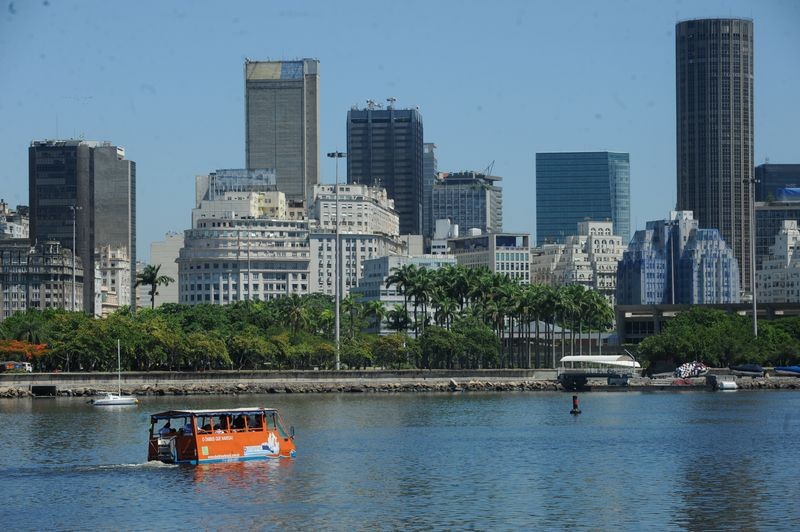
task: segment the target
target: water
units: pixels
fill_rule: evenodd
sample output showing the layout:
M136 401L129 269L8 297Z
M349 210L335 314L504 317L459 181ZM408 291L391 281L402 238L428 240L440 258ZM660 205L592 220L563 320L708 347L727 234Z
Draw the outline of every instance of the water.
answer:
M295 395L144 398L140 407L96 408L79 399L0 400L0 424L4 429L0 468L4 500L0 508L0 521L5 529L288 529L546 529L570 527L601 529L787 529L800 527L797 450L800 433L800 392L739 392L733 393L598 393L581 395L582 416L569 416L570 395L557 393ZM274 406L297 431L298 457L294 460L189 466L172 466L145 462L148 414L167 409L255 405Z

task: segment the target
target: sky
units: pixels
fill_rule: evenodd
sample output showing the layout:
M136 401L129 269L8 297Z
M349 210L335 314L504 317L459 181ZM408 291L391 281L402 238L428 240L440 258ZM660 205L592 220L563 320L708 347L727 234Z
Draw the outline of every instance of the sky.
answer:
M505 231L535 233L535 153L550 151L618 151L631 153L631 230L642 228L647 220L666 218L676 199L674 23L690 18L743 17L755 20L755 161L779 163L800 162L800 0L724 1L450 1L254 1L226 2L13 0L0 5L0 196L13 206L28 203L28 146L32 140L63 138L109 141L126 148L126 156L137 163L137 244L139 259L148 260L150 242L190 227L194 196L194 176L223 168L244 168L244 60L315 58L320 60L320 126L321 182L334 182L334 164L324 153L346 149L346 113L354 104L363 107L367 99L397 98L396 107L418 107L423 117L425 141L438 144L439 171L483 170L493 163L493 173L502 177Z

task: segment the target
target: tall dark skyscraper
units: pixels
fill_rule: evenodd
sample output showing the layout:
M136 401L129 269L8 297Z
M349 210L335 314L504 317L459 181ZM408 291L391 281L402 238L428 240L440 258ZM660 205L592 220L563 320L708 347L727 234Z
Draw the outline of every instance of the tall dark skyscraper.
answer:
M312 58L294 61L246 61L244 66L245 74L246 138L246 168L251 169L275 169L278 190L285 193L289 200L309 200L314 185L319 183L319 61Z
M386 109L371 108L349 110L347 120L347 158L348 182L385 187L389 198L393 199L399 216L401 234L421 234L423 226L423 127L421 114L415 109L395 109L390 106Z
M136 234L136 167L134 161L126 160L124 149L109 143L75 140L32 141L29 151L30 238L33 243L55 240L68 250L73 248L73 214L75 218L75 249L83 264L87 281L83 285L84 312L95 313L95 285L87 280L94 278L95 254L102 245L125 249L129 260L130 274L130 294L135 294Z
M751 181L753 177L753 22L745 19L704 19L680 22L676 26L677 161L677 210L691 210L702 228L717 228L738 259L743 291L749 291L751 283Z
M630 166L628 153L602 152L556 152L556 153L536 153L536 241L538 246L548 242L563 243L565 237L574 234L578 223L587 220L602 221L609 220L613 222L613 232L627 243L630 238Z

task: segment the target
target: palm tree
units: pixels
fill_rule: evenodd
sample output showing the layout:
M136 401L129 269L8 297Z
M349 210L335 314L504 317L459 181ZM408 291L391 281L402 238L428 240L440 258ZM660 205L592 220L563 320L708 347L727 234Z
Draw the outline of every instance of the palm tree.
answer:
M402 266L394 268L392 274L386 279L386 289L390 288L392 285L396 285L398 292L404 296L404 307L406 315L408 314L408 304L410 295L408 290L411 282L416 273L417 269L414 264L406 264Z
M297 294L292 294L285 298L281 302L284 309L284 320L289 326L294 333L296 333L307 326L309 322L307 309L305 307L305 300Z
M155 297L158 293L158 286L161 285L167 286L176 280L166 275L159 275L159 272L161 265L158 265L146 265L142 272L138 273L136 276L136 287L141 285L150 287L149 294L151 301L151 308L154 308L155 302L154 304Z
M370 300L367 304L366 312L368 316L372 316L374 320L373 324L377 329L379 333L380 331L382 322L387 315L387 310L383 302L379 300Z
M387 312L387 319L389 328L398 332L407 330L410 323L410 319L407 311L404 306L399 304L394 306L395 307Z

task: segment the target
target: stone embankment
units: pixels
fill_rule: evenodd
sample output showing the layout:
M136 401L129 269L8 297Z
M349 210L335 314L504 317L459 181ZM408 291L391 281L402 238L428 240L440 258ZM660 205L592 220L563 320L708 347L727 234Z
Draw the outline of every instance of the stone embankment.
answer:
M540 380L534 381L476 381L458 382L452 379L448 381L435 381L392 383L325 383L321 382L299 383L267 383L263 384L251 383L223 384L203 383L172 385L148 385L137 387L122 387L122 394L142 396L187 395L225 395L248 394L303 393L387 393L416 392L503 391L556 391L561 389L557 382ZM58 389L58 396L89 397L106 393L109 388L75 387ZM19 397L32 397L31 392L27 389L15 387L2 387L0 391L0 397L8 398Z

